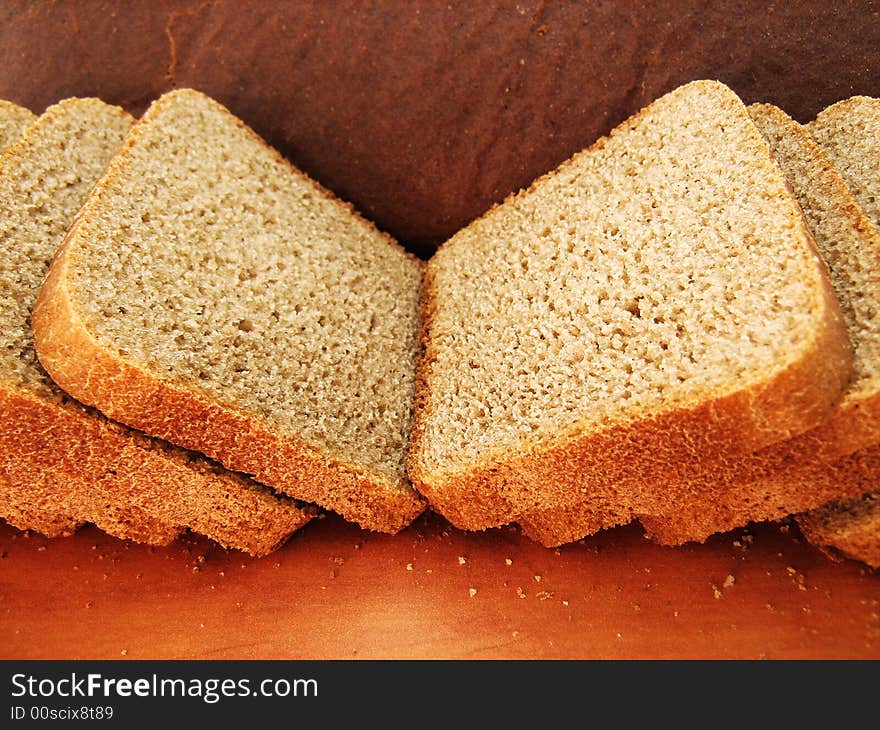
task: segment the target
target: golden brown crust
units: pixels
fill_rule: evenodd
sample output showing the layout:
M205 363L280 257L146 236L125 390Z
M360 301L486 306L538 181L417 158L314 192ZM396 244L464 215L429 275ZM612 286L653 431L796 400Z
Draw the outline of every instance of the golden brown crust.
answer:
M832 557L842 556L861 561L875 568L880 568L880 492L874 491L880 483L880 445L859 452L829 468L829 474L834 478L848 484L853 497L836 500L822 507L797 515L797 522L802 532L807 539ZM873 490L866 494L865 490Z
M75 528L75 521L61 530L52 527L53 522L27 524L15 505L24 505L29 512L42 515L57 509L76 517L76 522L87 520L116 537L160 545L169 543L187 526L223 545L257 555L269 553L310 520L314 512L276 498L259 485L191 459L190 455L142 436L65 397L54 403L7 387L0 387L0 473L9 515L2 513L14 525L63 535Z
M50 507L44 509L31 505L29 497L18 494L4 475L0 480L0 518L19 530L37 532L51 538L62 537L68 537L75 533L84 523L60 512L55 511Z
M220 473L213 465L114 423L73 401L52 385L44 373L30 366L18 375L14 356L8 373L0 376L0 501L3 515L16 525L43 530L50 534L66 534L83 521L92 521L113 535L156 544L167 544L184 528L191 527L224 545L262 555L311 518L311 510L302 510L290 501L276 498L269 490L230 473ZM129 116L96 100L71 99L52 106L3 158L3 168L11 172L28 163L31 144L44 124L53 124L73 106L74 113L86 113L79 105L123 118L128 126ZM34 356L26 339L16 355L30 362ZM72 204L51 214L65 224ZM45 252L30 253L34 266L44 260ZM89 115L86 124L105 119Z
M181 528L165 523L123 499L107 499L98 492L97 484L107 479L110 468L126 468L127 464L118 464L117 444L110 440L76 414L76 407L48 403L38 398L17 392L13 387L0 383L0 515L20 529L31 529L53 537L71 534L84 521L90 521L113 536L156 545L166 545L176 538Z
M859 494L865 490L846 476L840 478L832 464L857 450L880 442L880 394L849 404L820 426L800 436L767 448L749 457L721 464L678 488L677 511L660 515L640 514L640 519L650 539L665 545L678 545L687 542L703 542L712 534L726 531L753 521L780 519L790 514L813 509L831 500Z
M810 348L786 367L769 374L763 382L699 402L625 424L616 424L592 432L563 434L548 444L536 444L508 457L495 459L454 474L435 474L419 461L425 421L429 418L432 354L430 333L437 302L429 263L422 291L422 321L414 429L408 465L411 480L437 510L462 529L483 529L522 519L530 534L540 535L549 542L557 527L561 536L572 536L574 516L582 514L586 528L581 537L596 529L626 523L640 513L667 513L673 496L667 485L681 482L683 475L700 471L707 456L724 461L803 432L821 423L840 399L852 371L852 350L845 324L824 263L801 215L795 222L821 276L815 336ZM546 515L547 506L569 511L557 517ZM636 125L647 109L621 126ZM580 514L577 504L586 498L588 506ZM605 145L602 138L591 149Z
M138 364L127 362L95 340L75 311L66 284L70 253L89 209L87 202L57 253L37 299L32 319L37 350L42 364L61 387L85 403L99 408L106 416L183 447L206 454L231 470L243 472L296 498L321 505L366 528L394 534L407 525L425 509L425 501L407 484L394 484L309 447L268 423L197 392L165 382ZM127 161L124 149L110 164L103 178L97 183L89 199L97 197L125 168ZM137 142L138 125L134 126L125 148ZM243 122L235 120L239 126L264 144ZM303 175L274 152L294 174ZM350 213L354 209L326 193ZM197 92L182 90L172 94L188 94Z
M523 518L536 530L535 514L554 497L561 508L569 508L583 495L588 495L592 508L590 525L608 527L631 520L638 513L667 508L670 495L663 485L679 481L688 471L702 468L703 455L715 448L720 439L729 444L758 443L772 432L773 409L787 398L803 404L788 421L776 424L776 438L810 428L832 408L849 375L841 351L849 354L849 341L830 301L823 322L814 345L804 357L766 383L687 410L681 409L627 426L619 426L563 441L543 450L518 455L506 462L437 481L423 473L416 457L423 428L431 357L428 336L434 304L429 268L423 288L423 316L422 351L417 382L416 418L411 449L410 474L415 484L439 511L463 529L483 529ZM743 451L731 448L731 459Z

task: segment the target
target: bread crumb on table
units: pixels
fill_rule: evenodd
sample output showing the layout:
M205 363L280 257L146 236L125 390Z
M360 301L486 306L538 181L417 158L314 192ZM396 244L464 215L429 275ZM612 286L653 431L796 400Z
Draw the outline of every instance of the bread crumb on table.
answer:
M474 598L477 594L477 589L476 589L472 587L468 589L469 596L470 598Z

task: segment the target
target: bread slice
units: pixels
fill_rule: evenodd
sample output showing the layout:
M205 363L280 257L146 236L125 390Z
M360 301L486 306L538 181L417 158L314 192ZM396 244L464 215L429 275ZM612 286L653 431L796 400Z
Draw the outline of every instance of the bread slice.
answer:
M421 263L277 154L222 106L192 89L166 93L150 107L89 197L51 268L33 314L37 349L45 368L64 389L114 419L213 458L297 498L319 503L368 528L393 533L410 523L425 506L406 478L404 463L412 417Z
M91 521L112 534L158 545L172 540L183 527L191 527L226 545L260 555L275 547L309 519L311 514L242 477L223 472L203 459L135 433L74 402L52 382L37 360L29 320L36 293L68 225L134 121L123 111L94 99L71 99L49 108L0 159L0 248L2 252L0 274L0 514L13 525L54 535L67 532L83 521Z
M688 484L672 513L641 517L649 536L667 545L692 540L702 541L711 534L754 521L774 519L813 508L833 499L858 493L858 486L827 476L827 466L860 449L880 443L880 230L863 212L845 183L806 130L773 105L754 105L748 108L755 122L767 138L798 199L820 251L830 267L832 283L840 301L854 350L854 373L843 398L826 422L794 439L774 445L738 461L714 468Z
M864 96L854 96L826 108L806 127L845 181L867 216L880 226L880 163L878 159L880 144L880 99Z
M880 227L880 99L856 95L824 109L807 127L827 157L832 160L863 209L876 226ZM797 519L809 541L880 568L880 521L877 506L880 502L880 492L874 491L859 498L838 501L802 515ZM869 449L853 456L835 469L835 478L855 490L875 489L880 483L880 460L872 458L880 449Z
M595 506L595 525L608 526L630 520L636 513L669 511L674 496L666 486L708 459L732 458L814 427L828 416L850 378L852 354L842 313L800 211L767 144L736 95L719 82L691 82L658 100L612 133L458 233L429 262L424 291L424 330L410 475L432 504L461 528L486 528L550 506L569 507L583 498Z

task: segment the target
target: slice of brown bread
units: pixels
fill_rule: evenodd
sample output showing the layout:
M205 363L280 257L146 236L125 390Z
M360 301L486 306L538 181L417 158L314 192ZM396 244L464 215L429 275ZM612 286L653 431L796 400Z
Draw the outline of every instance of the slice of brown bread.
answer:
M880 228L880 99L862 96L855 96L832 105L821 112L807 127L828 158L833 161L862 207L876 225ZM817 544L863 561L875 567L880 566L880 514L877 507L880 502L880 491L862 497L833 503L800 516L798 520L807 538ZM847 463L851 468L837 471L836 477L839 481L851 484L854 489L874 489L880 482L880 460L874 461L871 457L878 449L871 449L853 456Z
M826 422L803 435L712 470L687 485L673 513L642 516L642 522L650 537L669 545L691 540L701 541L712 534L754 521L775 519L817 507L825 502L857 493L858 487L824 474L827 465L863 448L880 443L880 229L864 214L844 181L824 155L807 130L773 105L754 105L748 108L753 118L767 138L798 199L820 251L830 267L832 283L840 300L854 349L854 372L844 397Z
M807 125L808 130L844 179L866 214L875 222L880 221L880 162L878 158L880 146L880 99L866 96L855 96L832 105L820 112L815 120Z
M454 236L429 263L424 290L424 330L410 475L432 504L459 526L483 529L551 505L566 508L584 498L594 504L601 526L627 521L636 513L668 511L675 495L665 486L706 461L743 454L814 427L824 419L840 397L851 373L851 349L840 308L800 211L767 144L736 95L718 82L693 82L659 99L605 138Z
M424 500L411 488L403 467L412 418L421 262L282 158L222 106L194 90L178 90L159 98L141 119L84 206L52 266L34 312L35 341L42 363L61 387L112 418L211 457L295 497L319 503L368 528L394 533L411 522L424 508Z
M30 325L30 310L52 256L92 186L129 131L133 120L121 110L95 99L71 99L49 108L0 159L0 248L3 257L0 272L0 513L12 524L53 534L65 533L83 521L90 521L114 535L159 544L172 540L183 527L191 527L225 545L261 555L275 547L309 519L310 513L237 475L221 472L214 465L113 423L70 399L52 382L37 360ZM66 525L57 515L69 516Z

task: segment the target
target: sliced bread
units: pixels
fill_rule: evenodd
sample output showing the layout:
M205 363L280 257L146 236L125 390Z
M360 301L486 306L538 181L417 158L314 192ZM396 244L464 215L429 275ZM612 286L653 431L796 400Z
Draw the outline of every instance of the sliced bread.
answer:
M864 96L855 96L827 107L806 127L845 181L866 214L880 226L880 99Z
M650 537L667 544L706 539L709 535L753 521L768 520L811 509L831 500L859 493L859 487L826 472L827 466L854 452L880 442L880 230L862 210L848 187L806 130L777 107L765 104L748 107L751 115L768 140L804 212L806 220L831 271L831 279L842 306L854 351L854 370L847 391L827 421L811 431L734 462L719 465L686 485L673 513L641 517Z
M71 530L81 521L91 521L113 535L158 544L169 542L183 527L191 527L225 545L261 555L275 547L309 519L310 513L243 477L220 471L216 466L183 451L144 437L73 401L55 385L37 360L30 324L31 308L54 252L93 185L128 133L133 120L121 110L94 99L70 99L49 108L0 159L0 249L2 253L0 276L0 512L11 524L55 535ZM66 525L55 516L68 516Z
M463 528L486 528L556 504L564 509L586 498L593 507L595 526L608 526L630 520L637 512L668 512L676 494L665 486L709 459L733 458L814 427L828 416L850 378L852 353L842 313L802 215L767 144L736 95L721 83L704 81L688 84L659 99L612 133L458 233L429 262L424 289L424 332L410 473L416 485L439 511Z
M404 465L412 418L421 262L287 162L223 107L194 90L177 90L157 99L137 125L80 212L43 285L34 313L36 344L42 364L65 390L114 419L208 456L297 498L316 502L367 528L394 533L412 521L424 508L424 500L410 487Z
M880 99L856 95L824 109L807 127L828 158L832 160L867 215L880 227ZM799 516L798 521L808 539L817 544L880 568L880 492L875 491L862 497L838 501ZM876 489L880 482L880 459L874 458L880 449L868 449L839 464L833 475L840 482L849 484L856 490Z

